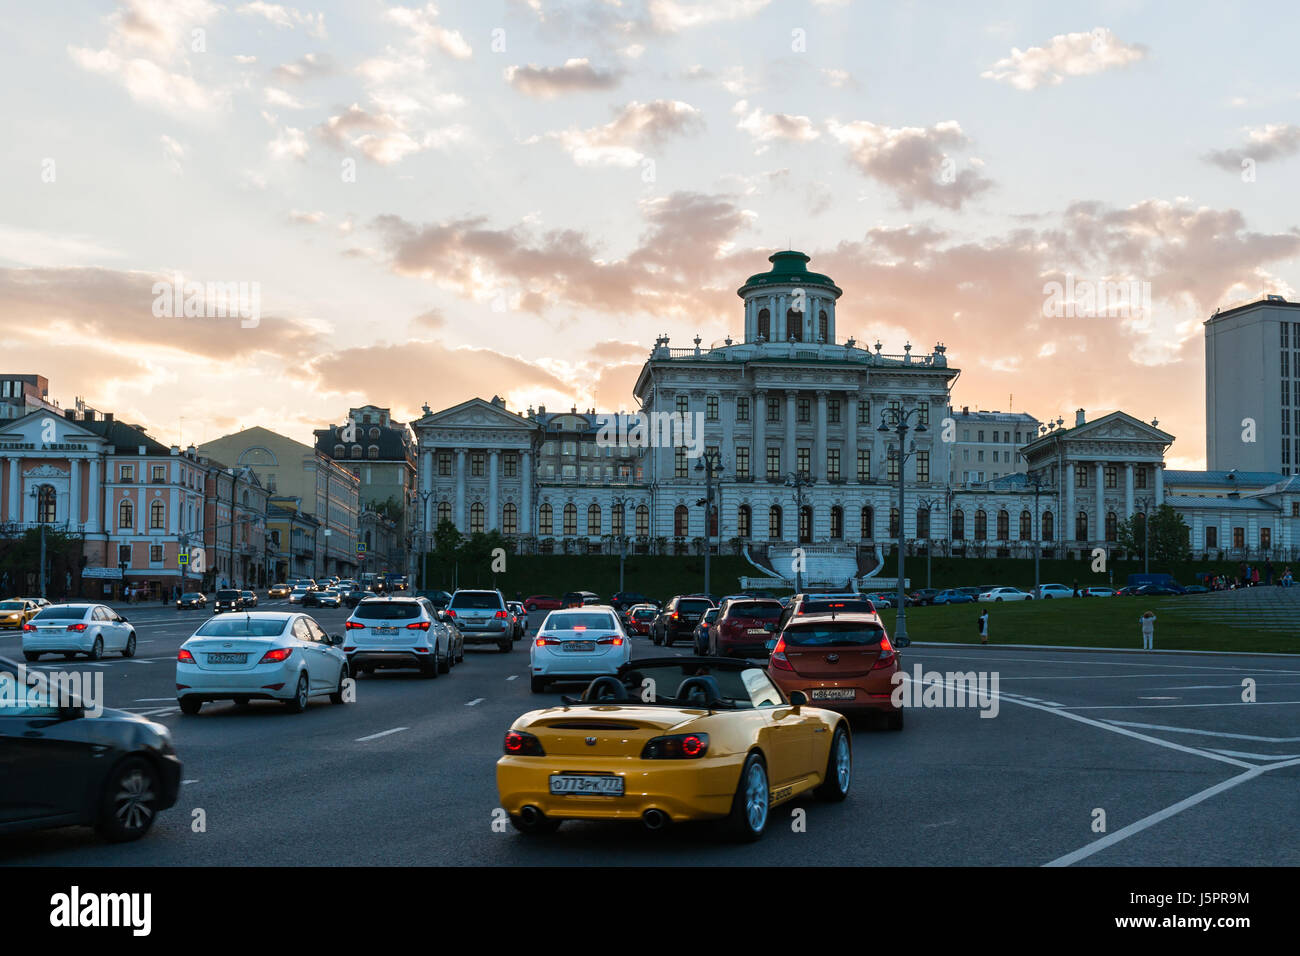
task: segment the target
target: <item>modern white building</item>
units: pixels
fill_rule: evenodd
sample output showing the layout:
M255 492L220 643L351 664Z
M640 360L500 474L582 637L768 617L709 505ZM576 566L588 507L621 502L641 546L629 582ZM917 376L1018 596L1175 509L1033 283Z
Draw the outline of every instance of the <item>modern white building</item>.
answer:
M948 478L949 483L955 486L992 481L1008 475L1026 472L1027 466L1019 449L1036 438L1041 427L1039 420L1026 413L991 411L970 411L969 405L957 409L949 408L947 414L952 423L942 423L952 431Z

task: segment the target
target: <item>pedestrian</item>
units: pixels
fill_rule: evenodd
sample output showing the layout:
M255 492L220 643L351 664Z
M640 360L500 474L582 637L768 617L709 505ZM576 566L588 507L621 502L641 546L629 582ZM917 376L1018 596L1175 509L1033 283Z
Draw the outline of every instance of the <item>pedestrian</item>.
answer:
M1274 570L1271 562L1271 558L1266 558L1264 577L1266 586L1272 586L1272 582Z
M1140 620L1144 650L1152 650L1154 639L1154 629L1156 617L1152 611L1148 610L1142 616Z
M1260 582L1260 571L1258 566L1256 566L1252 568L1251 577L1251 581L1250 583L1252 587L1258 586Z
M1291 569L1288 564L1285 568L1282 580L1282 585L1288 588L1292 586L1293 578Z
M1076 578L1073 582L1073 592L1072 597L1078 598L1080 594L1079 585Z
M982 646L988 644L989 630L988 611L986 607L982 612L978 620L978 628Z

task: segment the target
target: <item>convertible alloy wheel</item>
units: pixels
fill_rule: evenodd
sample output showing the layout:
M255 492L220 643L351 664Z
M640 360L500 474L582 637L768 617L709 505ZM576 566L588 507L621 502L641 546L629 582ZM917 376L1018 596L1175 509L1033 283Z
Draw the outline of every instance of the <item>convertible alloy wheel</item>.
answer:
M725 827L733 838L742 842L754 842L762 836L768 820L770 796L766 768L761 755L755 752L748 756L743 766L730 813L725 822Z
M847 796L850 788L852 775L852 755L851 742L845 726L837 726L829 749L825 779L815 792L818 797L833 801L843 801Z
M748 826L760 834L765 827L768 813L768 790L766 773L761 763L755 762L750 768L745 781L745 809Z

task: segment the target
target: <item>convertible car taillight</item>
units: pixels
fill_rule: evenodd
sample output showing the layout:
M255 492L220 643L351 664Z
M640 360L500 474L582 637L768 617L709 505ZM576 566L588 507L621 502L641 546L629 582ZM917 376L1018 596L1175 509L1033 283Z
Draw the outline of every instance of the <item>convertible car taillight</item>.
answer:
M647 742L641 754L642 759L693 759L702 757L707 753L709 738L707 733L655 737Z
M540 742L533 734L511 730L506 733L504 740L504 752L509 755L527 755L544 756L545 754Z

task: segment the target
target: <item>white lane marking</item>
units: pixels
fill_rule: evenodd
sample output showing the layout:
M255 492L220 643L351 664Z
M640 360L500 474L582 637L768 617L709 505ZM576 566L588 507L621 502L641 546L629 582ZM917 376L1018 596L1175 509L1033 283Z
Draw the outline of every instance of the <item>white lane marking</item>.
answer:
M1282 763L1259 767L1252 767L1246 771L1190 796L1164 809L1150 815L1074 851L1049 862L1043 865L1054 867L1071 865L1148 828L1224 791L1275 769L1300 764L1300 760L1292 760Z
M366 742L410 729L407 727L398 727L356 739L355 742Z
M164 702L170 702L175 700L174 696L166 698L139 698L134 701L137 703Z
M1022 658L1004 657L994 653L963 656L952 654L923 655L911 649L911 654L924 659L937 659L1027 662L1041 664L1080 664L1100 666L1205 670L1234 673L1247 672L1252 673L1274 673L1300 676L1300 671L1271 668L1257 668L1249 667L1244 664L1232 667L1189 664L1160 664L1147 660L1136 662L1076 659L1050 659L1046 660L1042 657ZM919 645L915 641L910 648L915 648ZM1270 655L1272 656L1293 656L1293 655ZM1064 675L1057 679L1068 679ZM1227 653L1225 652L1204 652L1208 653ZM1057 648L1045 648L1051 650Z
M1153 688L1154 689L1173 689L1190 690L1213 689L1218 689L1241 690L1241 684L1231 684L1229 685L1195 685ZM1267 681L1268 687L1299 686L1294 682L1279 682Z
M1164 731L1251 741L1276 743L1287 742L1300 742L1300 737L1277 737L1263 736L1163 725L1118 721L1106 721L1109 723L1121 726Z
M1271 701L1208 703L1184 704L1115 705L1093 705L1079 706L1071 705L1066 709L1073 710L1122 709L1164 709L1187 708L1229 707L1242 706L1255 707L1273 705L1293 705L1300 704L1300 699L1291 701Z
M510 675L505 678L509 681L517 680L518 676L519 675Z
M187 785L196 783L199 781L196 779L182 779L182 785Z
M1139 696L1138 699L1143 700L1176 700L1181 699L1180 697L1168 696Z
M1213 748L1214 752L1248 759L1262 760L1266 761L1273 760L1281 760L1300 759L1300 754L1282 755L1277 755L1261 754L1250 752L1241 752L1224 749Z
M485 698L477 698L466 703L466 706L475 706L485 700Z
M130 663L140 664L147 665L151 665L154 661L147 659L137 659L131 658L126 660Z

